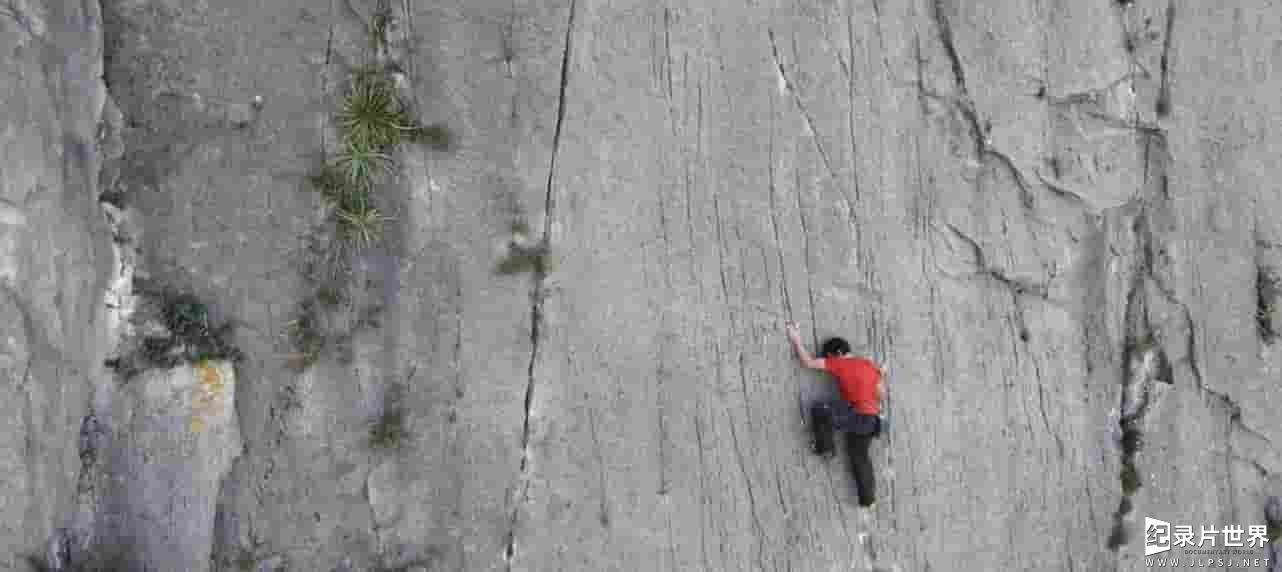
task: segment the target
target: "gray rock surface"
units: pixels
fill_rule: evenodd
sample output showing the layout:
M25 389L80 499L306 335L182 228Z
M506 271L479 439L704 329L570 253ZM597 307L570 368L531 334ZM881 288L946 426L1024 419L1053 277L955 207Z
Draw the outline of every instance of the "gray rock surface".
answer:
M43 558L74 508L79 467L77 434L89 402L90 379L101 370L98 348L106 335L100 297L110 267L109 235L96 199L97 150L95 143L98 114L106 94L102 86L102 30L99 6L94 3L54 3L15 1L0 6L0 158L0 356L0 526L0 569L23 569L27 555Z
M374 2L112 0L98 4L18 0L1 5L0 232L0 569L23 570L30 555L62 569L108 545L128 547L130 570L308 570L1141 570L1143 517L1193 524L1264 524L1266 499L1282 494L1282 342L1268 343L1259 277L1282 266L1282 195L1274 184L1279 136L1268 129L1282 102L1276 48L1282 14L1272 2L917 2L691 3L433 1L392 3L382 43L366 34ZM327 313L326 328L350 333L302 372L292 367L287 332L308 295L321 206L303 179L337 149L332 116L348 68L373 60L394 66L421 122L449 124L459 141L448 153L405 145L378 197L395 217L383 246L351 257L351 309ZM885 366L892 432L874 446L881 498L873 514L856 509L844 465L807 456L801 406L830 389L797 366L780 331L784 319L799 319L815 341L839 333ZM217 367L223 386L216 414L189 426L198 368L147 371L131 381L100 366L142 330L132 320L134 275L196 293L233 331L245 359ZM496 276L514 221L525 219L554 262L548 273ZM392 449L371 448L371 422L403 411L406 437Z
M100 413L88 420L82 434L91 440L81 480L82 508L93 512L76 532L92 531L70 554L73 562L106 558L120 569L135 570L152 569L198 571L209 570L216 505L222 480L243 447L234 413L235 371L229 362L210 362L203 364L148 371L133 379L107 399L110 404L95 403Z

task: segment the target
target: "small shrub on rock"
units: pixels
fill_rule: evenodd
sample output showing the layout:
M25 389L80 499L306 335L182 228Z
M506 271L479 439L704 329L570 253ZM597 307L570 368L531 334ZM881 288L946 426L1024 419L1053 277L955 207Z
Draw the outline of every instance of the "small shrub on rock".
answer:
M380 415L371 425L369 436L369 441L372 448L379 449L389 449L398 447L406 436L406 432L403 411L399 408L391 408Z

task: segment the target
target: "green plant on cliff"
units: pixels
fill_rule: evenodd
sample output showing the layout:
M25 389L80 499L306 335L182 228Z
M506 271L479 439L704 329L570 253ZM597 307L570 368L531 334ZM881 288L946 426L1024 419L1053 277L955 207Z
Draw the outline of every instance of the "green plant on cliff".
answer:
M411 114L408 106L397 94L395 85L388 77L385 71L376 67L363 67L353 71L336 116L336 123L346 143L364 145L373 150L383 151L395 145L405 142L423 143L442 150L448 148L453 138L448 128L440 124L422 125Z
M341 204L349 199L352 190L342 172L332 165L325 165L318 172L307 177L308 185L315 191L328 203L336 205Z
M393 220L371 205L370 197L378 176L393 171L395 164L390 151L394 146L406 141L424 143L438 149L448 148L452 142L452 133L442 125L424 126L415 120L384 69L372 66L353 69L334 120L341 136L340 150L336 156L308 179L310 186L335 208L334 216L341 238L360 246L366 246L381 239L383 223ZM371 23L371 31L380 33L390 13L380 11Z
M254 571L257 564L257 560L252 552L246 550L240 552L236 557L235 563L236 569L242 572L250 572Z
M383 224L394 219L381 213L377 208L366 206L361 206L353 209L340 209L335 213L340 234L343 239L359 248L368 246L382 239Z
M494 270L498 275L512 275L525 272L529 272L539 275L545 275L553 270L553 262L546 242L537 242L532 239L530 226L523 217L519 217L510 224L509 230L511 235L508 245L507 253L497 264Z
M327 285L319 287L315 294L316 301L324 307L329 308L338 307L347 301L346 293L339 287L335 285Z
M1138 358L1142 358L1145 353L1157 346L1157 342L1152 334L1145 334L1131 340L1130 339L1129 348L1132 357Z
M406 435L403 411L399 408L390 408L382 413L371 425L369 435L370 446L377 449L388 449L398 447Z
M361 59L380 62L351 69L337 101L334 124L339 136L336 152L321 162L319 169L307 177L307 185L322 197L329 216L312 242L316 246L304 268L304 274L323 285L304 301L296 318L288 324L287 333L293 350L289 357L290 364L300 371L314 364L324 351L341 350L351 334L330 331L322 335L318 324L326 311L340 311L347 300L341 286L349 277L352 254L383 240L385 224L395 219L377 207L376 193L382 175L396 172L395 147L404 143L422 143L437 149L447 149L453 141L452 133L442 125L424 125L415 118L410 105L399 93L402 78L395 76L401 71L393 64L385 64L388 26L394 19L389 0L377 0L374 11L366 23L374 56Z
M1122 467L1120 474L1122 493L1128 495L1132 494L1140 488L1141 482L1137 469L1132 461L1124 461Z
M183 294L166 298L163 310L165 324L171 333L173 341L181 347L184 356L188 362L194 363L217 359L239 358L239 352L229 341L231 328L229 324L218 326L211 326L208 307L193 295Z
M542 249L524 249L514 248L496 265L495 272L501 275L511 275L526 272L532 272L536 274L546 274L551 268L550 256Z
M141 308L140 315L149 323L154 322L163 327L163 331L147 333L133 340L130 349L118 357L110 359L104 364L114 369L123 379L128 380L148 369L175 367L183 363L200 364L212 360L226 359L239 360L243 355L231 340L232 324L215 324L211 318L208 306L193 294L178 292L169 288L139 283L137 291L146 302Z
M348 143L363 145L373 149L383 149L400 142L417 129L417 124L409 116L405 107L395 92L395 87L383 74L364 68L353 73L350 85L341 102L336 118L336 123Z
M163 309L163 314L167 328L175 335L180 337L189 338L202 335L209 330L208 307L194 296L189 294L174 295L167 300Z
M1261 266L1258 271L1256 287L1257 293L1257 325L1261 339L1268 343L1275 342L1282 333L1282 281L1279 277L1275 268L1271 266Z
M349 193L362 193L367 188L373 185L373 179L380 174L390 172L392 168L392 161L391 156L381 150L364 142L348 141L341 152L335 158L334 165L346 178L346 188Z
M26 559L31 568L38 572L128 572L134 569L128 564L122 548L98 546L91 547L91 551L83 551L59 567L51 564L43 558L28 556Z
M287 324L287 332L294 350L288 360L291 367L297 370L302 370L318 361L322 351L326 344L326 339L319 329L316 316L310 303L304 303L298 317Z
M377 4L372 14L368 23L368 31L370 35L371 44L371 48L377 51L386 46L387 36L387 28L392 19L393 14L389 0L378 0Z

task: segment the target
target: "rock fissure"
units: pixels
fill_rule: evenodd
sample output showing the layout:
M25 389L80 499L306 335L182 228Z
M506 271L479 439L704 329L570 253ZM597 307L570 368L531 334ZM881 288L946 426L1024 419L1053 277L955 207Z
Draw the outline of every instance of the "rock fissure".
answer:
M1154 271L1155 241L1148 218L1143 213L1137 220L1137 232L1140 236L1144 255L1144 269L1148 278L1167 303L1180 310L1185 338L1184 348L1193 379L1199 392L1220 403L1228 412L1230 424L1238 429L1268 443L1273 443L1265 434L1246 425L1242 419L1242 408L1229 394L1211 388L1206 382L1197 360L1196 324L1191 309L1177 297L1175 291ZM1170 367L1163 351L1162 358L1168 371ZM1163 187L1166 183L1166 176L1162 175ZM1170 201L1169 197L1163 197L1163 202ZM1172 383L1169 376L1167 383Z
M1282 337L1282 278L1275 267L1258 261L1266 247L1257 247L1256 278L1255 298L1256 324L1259 338L1265 344L1272 344Z
M544 235L543 239L545 244L550 241L552 226L552 216L555 200L553 184L560 149L566 110L566 96L569 83L569 76L572 59L573 36L577 5L577 0L571 0L563 47L557 104L556 119L552 143L551 157L546 186Z
M11 0L0 11L0 15L9 16L27 35L43 44L45 41L44 34L36 30L36 22L22 10Z
M748 503L748 508L752 521L752 527L754 536L759 539L764 538L764 528L761 522L756 500L756 495L747 467L747 463L742 450L733 419L730 419L728 424L730 431L734 450L740 474L745 486ZM757 542L756 557L760 569L764 570L764 556L763 551L764 543Z
M533 399L537 384L536 369L539 356L540 331L544 320L543 306L546 298L546 283L548 268L544 265L539 265L535 269L531 294L530 325L530 357L527 370L527 381L523 401L523 420L519 453L520 457L516 485L521 491L511 500L512 505L506 551L508 571L512 569L516 555L516 531L521 507L528 499L529 484L528 477ZM566 103L572 54L574 28L577 9L577 0L572 0L569 8L562 54L556 117L552 143L552 150L545 192L545 206L543 235L540 241L540 246L544 253L549 252L552 238L555 201L554 181L566 114Z
M950 65L956 86L963 99L968 102L970 101L963 64L956 47L951 25L945 12L945 0L933 0L931 14L934 21Z
M1041 366L1036 357L1030 354L1030 360L1034 367L1035 377L1037 381L1038 403L1039 410L1047 433L1052 436L1055 441L1058 455L1061 460L1065 460L1066 450L1063 440L1058 431L1055 431L1050 421L1046 405L1045 384L1041 369Z
M1056 106L1089 105L1096 105L1100 103L1100 98L1123 83L1137 79L1146 79L1150 77L1148 73L1143 70L1139 71L1131 71L1109 82L1103 86L1059 95L1047 93L1045 98L1049 104Z
M664 24L664 60L665 64L664 75L664 82L666 89L666 98L671 101L673 94L672 71L671 27L672 25L672 13L670 8L665 6L663 22Z
M1121 360L1121 385L1117 426L1119 432L1120 470L1119 475L1122 497L1114 516L1114 524L1108 540L1108 548L1115 550L1130 540L1123 521L1133 508L1132 496L1142 484L1136 464L1137 457L1143 444L1143 427L1145 415L1151 404L1154 380L1170 384L1170 366L1161 347L1160 333L1150 322L1147 286L1156 284L1153 268L1153 237L1149 231L1146 207L1142 206L1132 225L1132 230L1140 256L1132 272L1124 310L1124 341Z
M882 29L881 0L872 0L872 4L874 19L873 23L880 53L883 70L888 74L890 73L890 65L888 55L885 44L884 33ZM854 46L853 22L854 16L853 11L849 11L850 2L847 2L848 14L847 13L848 37L848 41L853 60Z
M779 266L780 288L785 315L790 319L794 319L788 285L786 267L784 255L784 246L781 235L776 201L777 189L774 164L774 136L772 127L770 145L768 155L768 165L769 205L772 230L776 248L777 262Z
M944 223L951 233L966 244L974 260L975 271L973 276L989 279L1006 288L1016 295L1023 295L1027 294L1043 300L1049 300L1049 289L1048 285L1036 283L1028 279L1023 279L1008 276L1000 269L989 266L983 248L972 238L950 223Z
M820 133L812 116L805 105L797 85L789 79L781 60L775 36L773 30L767 30L767 34L771 47L773 61L779 73L781 82L784 88L792 97L794 103L806 123L808 132L829 175L835 181L839 181L840 177L835 169L827 151L820 138Z
M1160 74L1159 91L1155 110L1159 118L1170 114L1170 54L1173 37L1175 14L1175 0L1169 0L1167 4L1163 43L1159 62Z
M608 492L604 457L597 428L595 409L588 409L589 430L592 443L594 459L597 465L598 493L598 520L602 527L608 528L611 522L608 502Z
M795 171L794 185L796 202L800 227L802 232L802 264L806 279L807 301L810 319L812 343L818 344L818 331L816 307L812 279L812 274L810 264L812 254L811 247L811 235L809 225L807 221L806 212L801 200L802 188L799 171Z
M1082 207L1091 205L1079 192L1071 190L1062 182L1048 178L1041 173L1040 169L1035 169L1034 172L1043 186L1054 194L1069 200Z
M1020 195L1022 207L1030 210L1034 205L1034 198L1026 177L1010 156L994 147L991 140L991 123L981 120L973 104L966 95L952 96L935 93L919 83L918 88L920 96L946 103L959 112L968 126L974 143L974 151L976 158L982 165L989 160L994 160L1010 175Z

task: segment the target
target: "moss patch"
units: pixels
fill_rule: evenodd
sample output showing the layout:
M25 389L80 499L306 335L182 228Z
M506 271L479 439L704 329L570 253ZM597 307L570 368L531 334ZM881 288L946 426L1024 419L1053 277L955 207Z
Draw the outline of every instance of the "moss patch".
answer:
M288 365L297 371L305 369L318 361L327 344L326 337L321 333L317 317L310 304L304 304L299 316L289 323L287 327L287 332L294 350L288 359Z
M1282 281L1279 277L1275 268L1271 266L1262 266L1258 270L1256 288L1257 292L1257 326L1261 339L1267 343L1274 343L1278 338L1282 329Z
M379 416L371 425L369 435L369 443L373 449L390 449L399 447L406 436L404 412L398 407L389 409Z
M1124 462L1120 474L1120 479L1122 491L1124 495L1131 495L1139 489L1141 485L1139 474L1133 462Z
M551 259L545 249L539 248L526 248L512 247L508 255L498 262L495 268L496 273L502 275L511 275L526 272L532 272L539 275L547 274L552 268Z
M216 360L241 360L244 354L232 342L232 325L228 323L216 323L211 317L209 307L195 295L167 288L152 290L146 283L138 283L137 291L143 301L134 317L135 321L142 324L146 333L126 342L121 357L108 360L105 364L127 380L148 369L168 369L184 363L195 364Z

